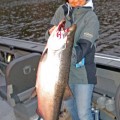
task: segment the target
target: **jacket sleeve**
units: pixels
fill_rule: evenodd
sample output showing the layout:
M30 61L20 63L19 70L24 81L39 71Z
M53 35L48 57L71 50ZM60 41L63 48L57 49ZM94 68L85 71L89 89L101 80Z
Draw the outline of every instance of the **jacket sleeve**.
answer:
M76 49L77 61L78 62L82 60L82 58L84 58L88 53L92 51L93 47L95 47L94 44L95 44L95 40L98 39L99 33L99 22L96 15L94 13L92 16L87 18L86 20L85 18L85 26L80 35L80 37L76 44L75 49Z

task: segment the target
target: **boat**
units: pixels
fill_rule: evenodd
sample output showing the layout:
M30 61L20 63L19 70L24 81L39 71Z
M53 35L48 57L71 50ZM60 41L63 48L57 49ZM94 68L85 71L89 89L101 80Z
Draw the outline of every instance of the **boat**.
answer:
M36 75L37 68L40 57L45 46L45 44L17 39L5 37L0 37L0 96L0 119L3 120L37 120L38 116L36 113L37 104L37 100L36 97L32 99L28 99L31 94L33 90L35 85ZM96 84L94 89L92 105L95 110L99 110L99 116L100 120L120 120L120 66L120 57L100 53L96 53L95 56L95 60L97 68L97 84ZM107 101L102 101L104 100L103 97Z

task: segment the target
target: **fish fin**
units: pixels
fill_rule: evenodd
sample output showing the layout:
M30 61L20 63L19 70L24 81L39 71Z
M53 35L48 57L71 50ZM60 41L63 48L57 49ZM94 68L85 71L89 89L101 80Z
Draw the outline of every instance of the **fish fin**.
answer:
M47 53L48 49L47 45L46 45L43 51L41 56L40 61L42 61L44 57Z
M43 56L47 51L48 48L47 43L42 53Z
M73 94L68 84L67 83L65 90L63 98L63 100L67 100L73 96Z
M36 89L35 87L33 91L32 90L31 98L33 98L37 96Z
M30 96L23 101L22 103L25 103L29 101L37 96L36 89L37 88L34 88Z

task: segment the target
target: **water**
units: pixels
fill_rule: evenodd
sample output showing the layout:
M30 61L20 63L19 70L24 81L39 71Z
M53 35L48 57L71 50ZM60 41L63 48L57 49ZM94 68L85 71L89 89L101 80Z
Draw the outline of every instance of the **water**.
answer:
M33 1L32 5L31 3L20 5L19 4L15 5L10 4L4 6L6 7L0 7L0 36L4 36L6 37L22 39L39 42L45 42L43 39L41 40L42 37L44 37L45 32L47 29L51 19L54 14L54 12L58 6L59 5L55 2L45 3L39 3L41 2L35 3Z
M38 42L47 43L44 39L44 35L46 30L47 30L49 23L55 11L59 5L60 3L52 1L53 2L42 3L38 0L1 0L0 9L0 36L10 37L12 38L23 39ZM111 55L120 56L120 11L120 0L92 0L94 1L95 11L98 16L100 23L100 36L96 43L97 43L97 47L96 52L101 53L109 54ZM46 0L41 0L44 1Z
M120 56L120 11L119 13L120 9L120 0L94 0L95 2L95 10L97 15L98 15L100 23L100 37L97 42L97 52L108 54L111 54L116 56Z

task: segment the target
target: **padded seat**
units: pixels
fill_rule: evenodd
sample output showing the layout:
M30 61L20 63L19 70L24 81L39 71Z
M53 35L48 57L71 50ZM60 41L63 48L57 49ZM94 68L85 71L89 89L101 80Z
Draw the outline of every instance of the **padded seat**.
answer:
M34 116L36 118L38 118L37 114L36 113L37 103L37 99L35 98L31 100L28 100L28 99L32 93L35 86L36 78L36 74L39 61L40 57L40 54L36 53L32 53L27 55L16 59L9 63L6 69L6 74L5 79L6 77L7 93L7 100L14 108L15 115L18 116L22 120L33 120Z
M6 77L7 91L7 96L10 101L10 99L14 100L15 104L19 102L22 102L20 98L19 99L20 94L25 95L27 96L25 97L21 96L25 99L22 99L23 101L28 97L29 91L34 90L32 89L35 85L36 79L36 74L39 61L40 57L40 54L36 53L32 53L27 55L16 59L9 63L6 69L6 74L5 79ZM27 91L26 93L28 94L23 94L21 93L25 93L25 91Z

